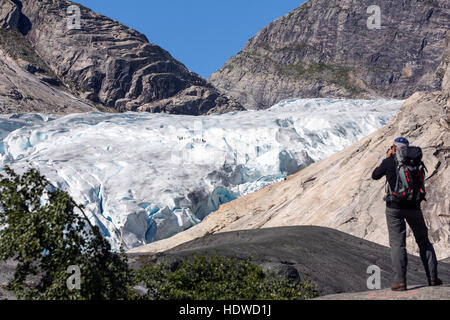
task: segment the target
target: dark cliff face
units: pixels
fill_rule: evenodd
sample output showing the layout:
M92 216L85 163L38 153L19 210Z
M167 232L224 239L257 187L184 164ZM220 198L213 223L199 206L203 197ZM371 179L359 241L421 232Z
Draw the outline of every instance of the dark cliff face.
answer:
M60 80L76 95L95 104L117 111L143 111L198 115L216 112L225 112L243 109L239 104L219 92L207 81L189 70L181 63L174 59L169 53L158 46L150 43L144 35L104 16L97 14L81 5L77 5L81 10L80 28L68 28L67 21L72 12L67 12L68 7L76 3L65 0L13 0L20 12L19 21L14 21L17 27L30 43L34 51Z
M446 0L309 0L298 8L268 25L247 43L243 50L229 60L222 69L212 75L210 80L216 87L233 96L247 108L266 108L283 99L298 97L370 98L387 97L402 99L406 98L416 91L440 90L440 80L435 73L441 59L446 35L450 25L450 2ZM368 18L373 16L373 11L368 12L368 8L374 4L380 7L381 29L368 29Z

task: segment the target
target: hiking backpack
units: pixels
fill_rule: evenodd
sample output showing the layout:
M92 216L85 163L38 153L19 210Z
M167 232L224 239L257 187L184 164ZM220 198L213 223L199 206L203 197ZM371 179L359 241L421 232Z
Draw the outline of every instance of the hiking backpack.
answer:
M411 147L398 148L394 158L396 162L397 172L397 176L395 188L392 191L388 183L388 197L391 201L404 203L411 202L419 203L424 200L426 201L425 178L425 174L427 170L422 160L423 154L421 148L410 146Z

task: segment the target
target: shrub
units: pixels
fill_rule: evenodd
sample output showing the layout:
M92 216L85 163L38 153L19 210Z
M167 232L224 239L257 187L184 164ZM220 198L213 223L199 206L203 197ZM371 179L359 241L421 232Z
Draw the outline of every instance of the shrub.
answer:
M250 259L238 260L234 258L227 258L219 256L199 256L195 254L191 259L185 259L173 268L168 263L150 264L143 266L138 272L135 281L148 289L147 294L140 299L199 300L265 300L308 299L317 295L315 288L310 282L295 283L289 282L285 279L276 276L272 273L266 273L258 266L252 264Z
M76 205L72 198L65 192L52 187L50 183L33 168L20 176L9 168L5 168L4 173L0 175L0 261L11 259L18 262L14 277L9 286L19 299L123 299L127 298L131 275L125 256L121 253L113 253L109 244L102 236L98 227L90 225L89 221L84 215L82 207ZM81 273L81 285L79 290L68 290L67 280L71 276L67 272L68 266L79 266ZM80 208L82 215L76 213L74 208Z

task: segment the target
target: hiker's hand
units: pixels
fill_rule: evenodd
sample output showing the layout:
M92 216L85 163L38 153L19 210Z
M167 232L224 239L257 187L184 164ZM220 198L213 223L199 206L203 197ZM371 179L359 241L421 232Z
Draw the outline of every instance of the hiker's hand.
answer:
M386 158L388 158L392 156L394 153L395 155L395 149L393 148L391 148L386 155Z

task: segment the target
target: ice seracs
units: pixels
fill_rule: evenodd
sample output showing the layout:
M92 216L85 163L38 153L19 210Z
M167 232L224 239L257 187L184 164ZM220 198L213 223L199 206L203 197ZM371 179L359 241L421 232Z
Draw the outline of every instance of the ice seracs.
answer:
M276 182L310 164L341 150L383 126L390 120L403 101L380 100L293 99L284 101L265 111L251 111L198 117L140 113L109 114L103 113L75 114L64 116L28 115L30 114L0 116L0 161L20 171L30 166L36 167L55 185L68 191L77 203L85 205L90 219L99 226L104 234L117 249L122 242L127 249L168 237L198 223L222 204Z

